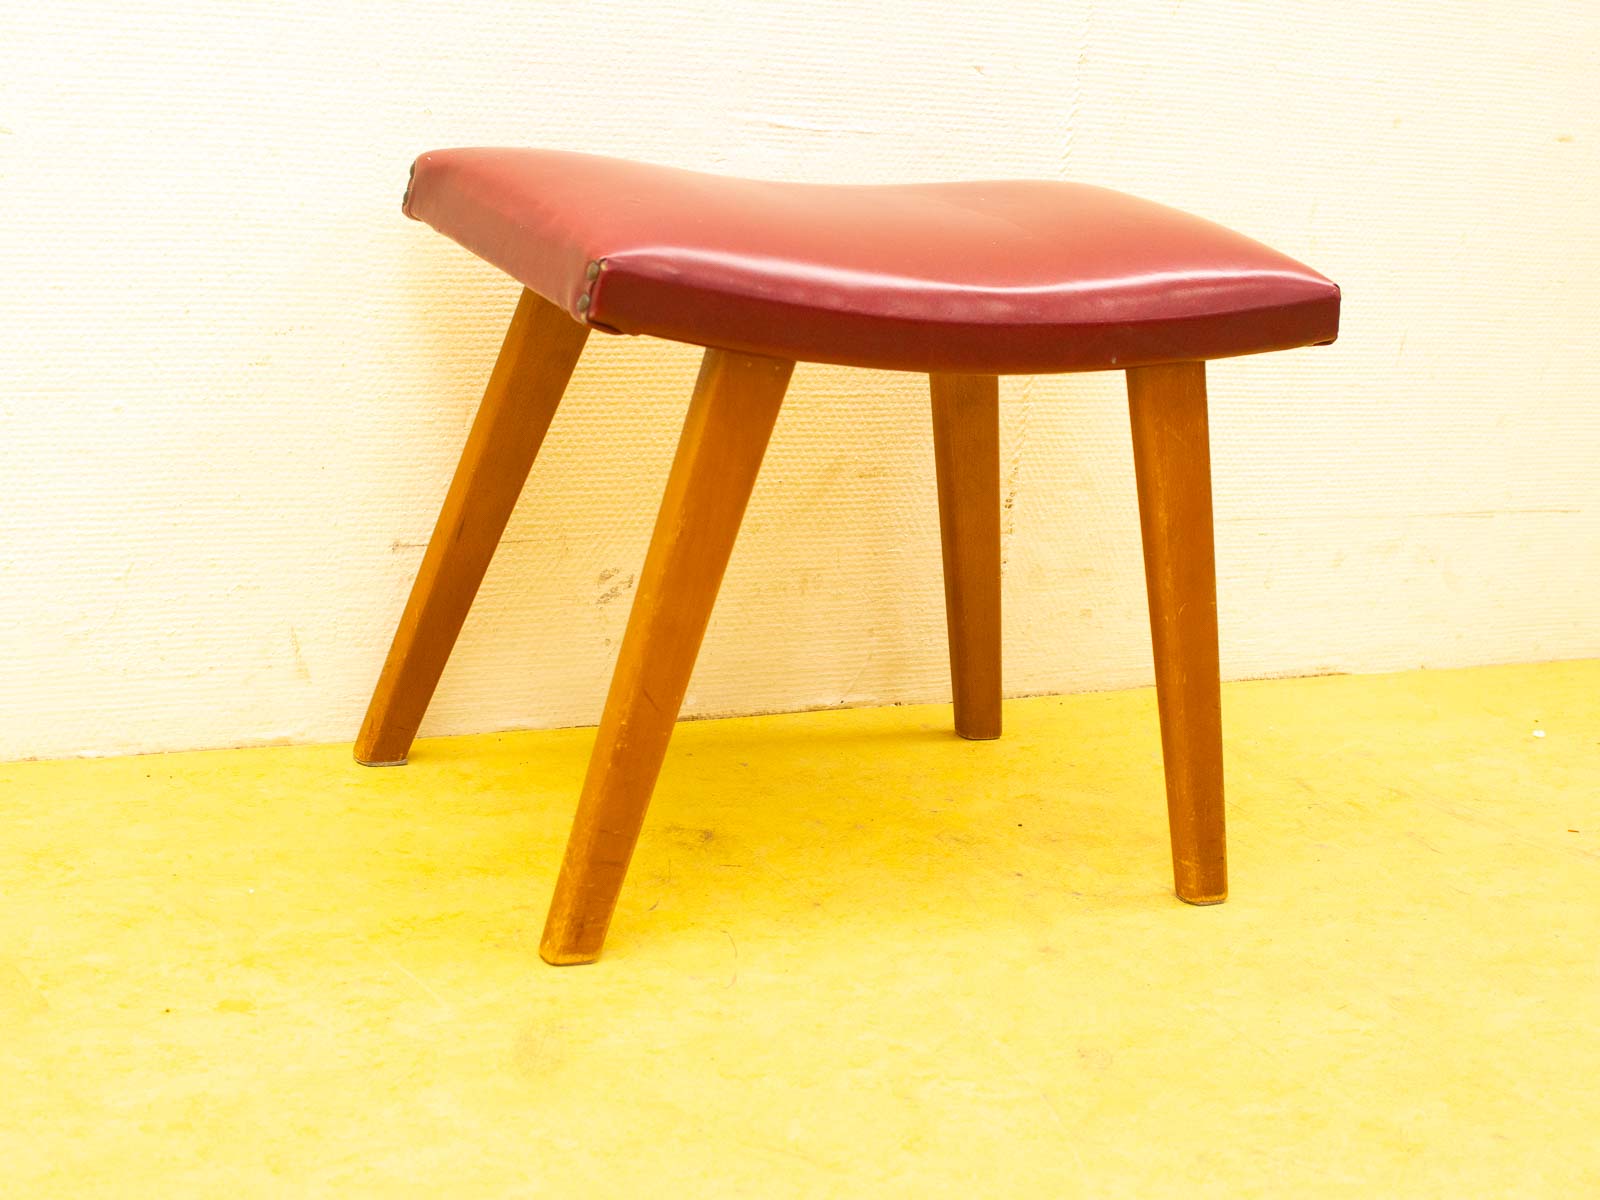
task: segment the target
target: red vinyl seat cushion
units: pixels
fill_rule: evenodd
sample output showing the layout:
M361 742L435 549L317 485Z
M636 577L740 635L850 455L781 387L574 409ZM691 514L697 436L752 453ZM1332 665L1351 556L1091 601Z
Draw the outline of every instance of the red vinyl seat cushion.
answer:
M1337 334L1340 290L1317 272L1243 235L1180 211L1104 188L1069 182L1005 181L863 186L752 181L557 150L476 148L425 153L415 162L405 210L596 328L799 360L916 371L1002 374L1104 369L1247 354L1332 341Z

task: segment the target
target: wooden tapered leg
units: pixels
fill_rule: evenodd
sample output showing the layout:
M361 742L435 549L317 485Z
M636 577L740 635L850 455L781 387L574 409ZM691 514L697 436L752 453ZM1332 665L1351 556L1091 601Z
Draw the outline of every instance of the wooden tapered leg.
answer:
M743 514L793 367L791 362L713 349L706 351L639 582L542 939L540 955L551 964L587 963L598 958Z
M405 761L429 702L585 342L588 330L558 307L524 289L508 331L355 744L355 759L367 765L399 765Z
M976 740L999 738L1001 729L1001 578L998 380L994 375L930 375L948 634L956 732L962 737Z
M1196 905L1222 902L1227 894L1220 690L1208 429L1204 363L1190 362L1129 369L1127 373L1134 453L1161 728L1176 890L1179 898Z

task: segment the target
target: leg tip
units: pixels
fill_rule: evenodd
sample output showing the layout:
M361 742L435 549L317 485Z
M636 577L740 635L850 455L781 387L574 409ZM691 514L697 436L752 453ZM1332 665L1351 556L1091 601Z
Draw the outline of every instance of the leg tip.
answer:
M541 959L546 963L553 966L583 965L595 962L599 957L599 951L591 952L565 949L547 945L541 945L539 952Z
M1181 892L1177 893L1179 899L1188 904L1195 906L1207 906L1220 904L1226 901L1228 895L1227 890L1215 893L1185 894Z
M605 929L601 928L599 937L595 937L593 929L587 928L580 922L573 922L557 915L554 909L548 918L540 940L539 953L544 962L553 966L581 965L597 961L603 948Z
M969 741L986 741L999 739L1001 735L1001 726L998 720L990 722L956 720L954 728L958 736Z
M408 758L404 757L397 759L383 759L363 757L359 751L352 755L358 764L369 767L397 767L407 765Z

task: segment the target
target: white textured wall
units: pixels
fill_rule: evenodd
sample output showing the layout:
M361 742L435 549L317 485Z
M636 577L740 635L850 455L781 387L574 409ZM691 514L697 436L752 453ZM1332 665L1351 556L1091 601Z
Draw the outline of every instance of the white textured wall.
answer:
M1211 375L1225 671L1234 676L1523 660L1600 654L1600 7L1587 3L1064 2L542 3L52 3L7 6L0 46L0 758L353 737L517 288L398 211L408 162L418 150L460 144L542 144L760 176L865 182L1015 175L1098 181L1195 210L1303 258L1345 286L1344 334L1337 347L1216 364ZM691 690L689 711L707 714L947 696L926 384L916 377L800 366ZM693 349L595 334L424 729L430 733L595 721L696 363ZM1008 380L1004 389L1008 687L1015 693L1115 687L1150 679L1127 420L1117 375Z

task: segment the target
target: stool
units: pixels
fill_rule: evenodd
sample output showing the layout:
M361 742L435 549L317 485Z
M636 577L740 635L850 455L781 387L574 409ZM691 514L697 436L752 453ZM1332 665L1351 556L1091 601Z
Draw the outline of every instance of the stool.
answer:
M541 957L556 965L598 958L722 577L795 361L804 360L929 374L956 732L967 739L997 738L1001 725L998 375L1124 369L1127 380L1177 896L1195 905L1226 899L1220 695L1204 360L1333 342L1341 294L1326 277L1246 237L1182 212L1102 188L1063 182L1005 181L899 186L831 186L741 180L573 153L525 149L454 149L418 158L403 209L517 279L524 289L354 747L360 763L401 765L591 328L660 337L707 347L637 589L541 943Z

